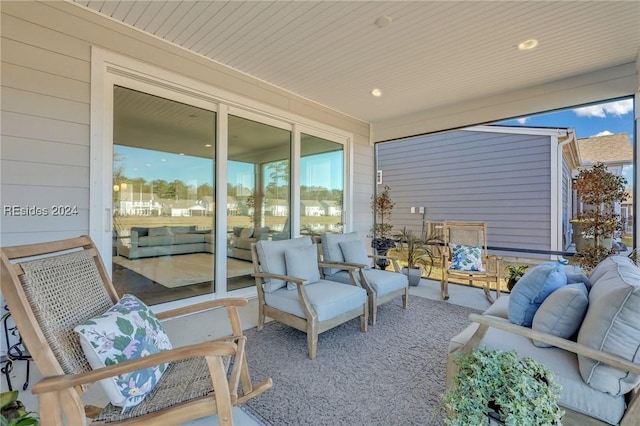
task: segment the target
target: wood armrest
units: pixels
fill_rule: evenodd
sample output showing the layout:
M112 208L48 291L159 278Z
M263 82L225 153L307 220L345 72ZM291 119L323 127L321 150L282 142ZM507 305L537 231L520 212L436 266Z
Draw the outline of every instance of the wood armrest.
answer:
M248 300L244 298L224 298L215 300L207 301L200 303L155 314L159 320L167 319L194 313L201 312L222 307L228 307L232 306L239 307L248 305Z
M348 262L324 261L318 263L319 267L325 267L330 268L341 269L349 271L356 271L364 268L368 265L363 264Z
M616 368L631 372L635 374L640 374L640 365L615 355L595 349L579 343L552 335L514 324L506 319L489 315L475 314L470 314L469 319L482 325L499 329L546 343L568 351L573 353L578 354L603 363Z
M295 284L302 285L306 284L308 282L307 280L292 276L276 274L260 272L250 274L255 277L268 278L272 278L286 281L291 282Z
M45 378L36 384L32 389L32 393L37 394L60 391L66 389L95 382L99 380L142 369L168 362L197 357L218 356L228 356L233 355L236 351L237 346L233 343L217 341L215 342L205 342L173 349L133 360L93 370L89 372L78 374L53 376Z

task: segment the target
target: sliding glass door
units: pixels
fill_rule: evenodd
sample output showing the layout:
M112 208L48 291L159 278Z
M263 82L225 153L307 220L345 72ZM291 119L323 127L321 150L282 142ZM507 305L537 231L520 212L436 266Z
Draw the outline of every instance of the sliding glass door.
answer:
M113 200L113 282L119 294L134 294L146 303L152 305L214 292L215 236L215 135L216 113L208 110L122 87L114 86Z

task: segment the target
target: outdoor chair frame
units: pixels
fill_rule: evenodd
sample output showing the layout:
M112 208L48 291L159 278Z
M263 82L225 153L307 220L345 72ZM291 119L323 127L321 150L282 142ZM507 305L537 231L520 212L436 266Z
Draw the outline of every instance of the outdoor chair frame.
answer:
M42 426L66 424L82 425L100 409L96 407L83 407L82 396L87 385L106 378L168 362L172 363L153 390L140 404L126 413L110 404L91 424L164 425L181 423L194 419L217 414L220 425L233 425L232 407L260 394L273 386L270 377L255 386L250 379L245 353L245 342L237 308L248 304L247 299L231 298L204 302L158 314L158 319L162 320L221 307L227 308L231 325L232 335L209 341L190 345L94 370L89 365L80 346L79 338L73 330L75 326L104 312L119 301L119 297L109 279L96 247L88 236L45 243L1 248L1 266L2 292L25 344L44 379L33 387L32 392L37 395ZM233 356L233 366L228 373L224 361L229 361ZM39 267L38 273L26 272ZM194 379L185 383L185 376Z
M310 359L315 359L317 355L318 343L318 335L352 319L360 317L361 321L361 331L366 333L368 326L368 303L365 302L361 308L351 310L324 321L319 321L317 313L312 304L305 288L307 280L296 277L263 272L255 242L251 246L251 252L254 270L253 275L255 279L259 306L257 330L263 330L267 316L279 322L306 333L307 337L308 353ZM265 302L265 292L264 287L265 279L273 278L286 281L295 284L297 292L300 304L305 316L303 318L269 305ZM318 262L318 268L330 267L348 269L352 277L352 285L361 287L353 275L358 268L327 262Z
M441 297L445 300L449 299L448 284L450 278L455 277L467 279L470 286L474 282L482 282L485 296L489 302L493 303L494 300L490 293L491 289L491 283L495 283L496 298L500 298L501 272L501 257L488 254L487 241L487 228L485 223L481 222L444 222L443 225L444 244L442 258ZM481 250L482 265L485 271L471 271L455 270L450 268L453 256L450 243L473 246L479 246ZM493 262L495 269L490 266Z

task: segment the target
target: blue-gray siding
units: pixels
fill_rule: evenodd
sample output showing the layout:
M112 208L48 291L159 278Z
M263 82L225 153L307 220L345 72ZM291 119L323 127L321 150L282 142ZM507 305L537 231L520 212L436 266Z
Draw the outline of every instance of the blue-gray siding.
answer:
M488 227L489 246L546 250L550 249L551 183L551 145L549 136L539 136L471 131L453 131L411 138L377 145L377 169L383 171L383 184L391 188L392 199L396 202L391 221L397 228L405 224L417 231L422 230L422 214L410 214L410 207L426 206L425 219L429 221L485 221Z

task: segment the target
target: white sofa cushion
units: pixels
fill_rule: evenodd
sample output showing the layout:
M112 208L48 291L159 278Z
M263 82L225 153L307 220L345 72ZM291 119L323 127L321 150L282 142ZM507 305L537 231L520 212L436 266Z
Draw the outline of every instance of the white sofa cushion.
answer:
M578 335L578 343L619 356L636 363L640 363L640 267L636 266L627 256L615 255L607 258L598 265L591 276L592 287L589 293L589 306ZM594 388L615 395L625 394L640 383L640 376L605 365L583 356L579 356L580 371L585 382Z
M569 284L560 288L547 297L534 316L532 329L567 339L571 338L578 331L586 313L588 305L588 293L585 284L581 283ZM551 345L535 340L532 342L539 347L551 347Z

